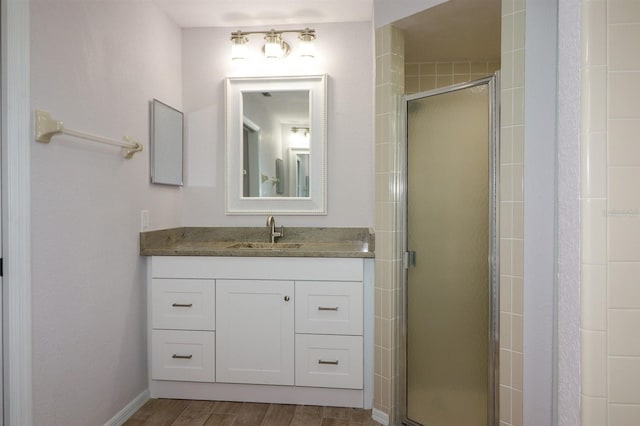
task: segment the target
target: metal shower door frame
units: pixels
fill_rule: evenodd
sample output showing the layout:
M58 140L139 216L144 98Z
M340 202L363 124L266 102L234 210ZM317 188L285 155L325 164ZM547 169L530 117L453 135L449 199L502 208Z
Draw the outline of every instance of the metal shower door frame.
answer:
M402 142L400 146L400 173L398 187L400 194L399 218L402 228L402 245L404 264L401 292L401 321L399 406L402 423L409 426L431 426L417 423L407 418L407 295L409 258L407 233L408 233L407 185L408 177L408 102L414 100L462 90L487 84L489 92L488 100L489 138L489 245L488 267L489 272L488 337L488 364L487 425L492 426L498 425L499 419L499 287L500 283L499 266L499 157L500 150L499 135L500 130L499 123L499 94L500 74L498 70L494 75L479 79L419 93L403 96L401 116Z

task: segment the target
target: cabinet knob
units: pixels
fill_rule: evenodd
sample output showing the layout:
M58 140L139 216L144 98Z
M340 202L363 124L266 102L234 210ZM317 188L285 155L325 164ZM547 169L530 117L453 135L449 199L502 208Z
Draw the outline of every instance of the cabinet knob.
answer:
M289 296L285 296L284 299L284 300L288 302L290 299L290 297Z

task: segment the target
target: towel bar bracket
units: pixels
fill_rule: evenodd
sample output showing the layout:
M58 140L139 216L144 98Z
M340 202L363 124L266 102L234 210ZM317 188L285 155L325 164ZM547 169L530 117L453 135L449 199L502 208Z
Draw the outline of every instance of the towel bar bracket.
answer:
M65 128L62 121L56 120L51 117L49 113L45 111L37 110L35 113L35 131L36 141L44 143L49 143L54 135L61 134L66 134L75 137L120 147L123 151L124 158L131 159L135 153L143 150L143 146L126 135L123 142L100 136Z

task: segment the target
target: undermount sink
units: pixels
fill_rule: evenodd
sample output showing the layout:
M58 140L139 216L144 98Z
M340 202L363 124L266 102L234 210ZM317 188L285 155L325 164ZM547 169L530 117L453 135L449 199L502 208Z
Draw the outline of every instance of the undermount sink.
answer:
M301 247L303 245L300 243L278 243L256 242L242 242L238 243L234 243L226 248L233 249L251 249L268 250L291 249L296 249Z

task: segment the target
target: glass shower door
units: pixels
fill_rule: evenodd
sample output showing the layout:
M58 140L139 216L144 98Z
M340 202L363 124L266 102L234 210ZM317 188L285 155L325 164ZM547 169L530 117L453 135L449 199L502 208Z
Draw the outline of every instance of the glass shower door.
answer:
M407 423L429 426L487 426L492 419L493 389L492 305L492 280L490 276L495 220L494 191L493 160L491 92L488 78L484 83L462 88L458 85L407 101L407 249L411 254L412 264L407 271L406 304L405 410Z

